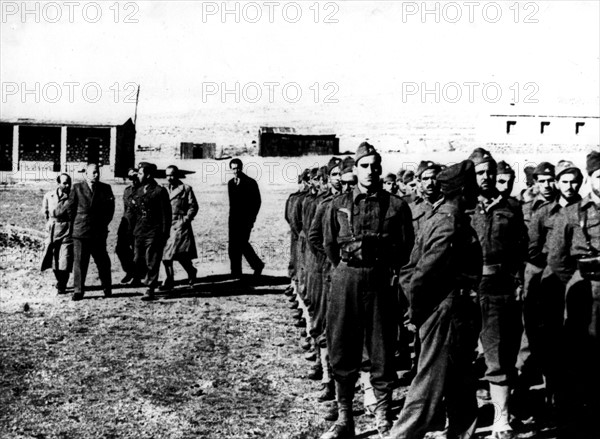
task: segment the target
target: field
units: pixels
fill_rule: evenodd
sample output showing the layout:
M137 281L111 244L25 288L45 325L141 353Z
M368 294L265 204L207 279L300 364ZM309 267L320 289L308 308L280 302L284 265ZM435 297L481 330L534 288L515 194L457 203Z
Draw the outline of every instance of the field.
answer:
M314 400L320 386L304 378L310 366L303 358L298 330L292 326L285 295L289 235L283 216L284 199L294 190L297 169L326 162L324 157L304 157L298 160L251 158L246 159L248 174L258 178L264 202L251 240L267 264L262 281L252 287L238 285L224 279L228 269L227 246L227 162L214 161L174 161L183 168L198 171L186 181L194 187L201 209L193 224L200 257L196 262L200 283L193 289L181 287L150 304L139 301L143 289L115 287L113 298L103 299L92 262L87 284L94 286L82 302L72 302L69 296L55 296L52 272L39 273L41 244L29 236L1 229L0 262L0 438L291 438L315 438L330 425L322 419L323 406ZM44 223L40 211L43 194L54 186L51 181L27 182L0 187L0 224L42 231ZM124 275L114 254L116 231L122 212L123 182L111 182L118 204L108 239L113 268L113 285ZM357 430L362 438L373 436L371 419L363 415L359 395L356 399ZM387 156L384 171L396 171L401 163L418 163L418 157ZM464 154L447 153L436 160L459 161ZM396 411L406 388L395 390ZM513 156L510 163L525 163L533 158ZM489 416L489 406L482 407L483 417ZM170 163L167 159L158 159L160 167ZM176 278L183 279L185 273L176 270ZM582 165L584 157L576 156L575 161ZM537 437L553 437L547 433Z

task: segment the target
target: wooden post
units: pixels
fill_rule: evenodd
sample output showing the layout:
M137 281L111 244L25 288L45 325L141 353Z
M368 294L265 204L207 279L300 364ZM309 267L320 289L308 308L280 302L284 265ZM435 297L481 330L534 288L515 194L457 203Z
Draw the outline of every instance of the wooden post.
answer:
M19 125L13 125L13 133L12 156L12 170L15 174L19 169L19 163L20 159L19 154Z
M115 179L115 163L117 151L116 152L117 147L117 143L116 139L117 135L117 127L114 126L110 128L110 135L109 158L109 164L108 168L111 173L111 178Z
M67 168L67 126L61 126L60 147L60 170L65 173L68 171Z

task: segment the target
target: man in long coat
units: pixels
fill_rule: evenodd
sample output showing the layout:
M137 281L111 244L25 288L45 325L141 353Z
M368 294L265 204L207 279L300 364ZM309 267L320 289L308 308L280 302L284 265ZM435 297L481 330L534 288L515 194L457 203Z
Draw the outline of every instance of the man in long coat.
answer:
M136 216L136 221L133 233L135 242L135 259L136 267L140 270L139 277L144 276L143 282L147 288L142 299L146 301L154 299L154 293L158 283L159 270L165 244L169 235L172 215L170 202L167 190L156 182L154 178L157 169L154 164L143 162L138 165L139 171L140 186L136 191L132 202L135 206Z
M73 222L74 260L74 291L73 300L82 300L84 293L85 281L89 264L90 256L94 258L98 271L103 290L105 296L110 296L112 292L111 279L111 263L106 249L108 232L108 226L113 218L115 207L115 202L111 186L99 181L100 172L98 164L88 164L85 171L85 181L74 184L69 196L68 204L69 216Z
M58 294L64 294L73 263L73 252L72 225L67 210L69 193L71 189L71 177L67 174L60 174L57 178L58 187L50 192L46 193L43 199L43 212L47 221L46 228L48 235L45 243L45 247L41 270L52 268L57 282L56 289Z
M174 285L174 277L173 260L178 261L188 274L188 280L191 286L195 280L197 271L193 265L192 260L197 258L197 252L193 230L191 224L198 211L198 205L192 187L181 182L179 169L173 165L166 167L166 178L168 183L165 187L168 193L171 205L172 217L170 232L163 254L163 264L167 275L162 288L169 289Z
M228 190L230 207L229 216L229 254L232 277L241 278L242 274L242 256L244 256L254 271L254 275L260 275L265 265L257 255L249 242L250 235L261 206L261 197L257 182L242 171L243 165L240 159L235 158L230 161L230 168L235 175L228 183Z

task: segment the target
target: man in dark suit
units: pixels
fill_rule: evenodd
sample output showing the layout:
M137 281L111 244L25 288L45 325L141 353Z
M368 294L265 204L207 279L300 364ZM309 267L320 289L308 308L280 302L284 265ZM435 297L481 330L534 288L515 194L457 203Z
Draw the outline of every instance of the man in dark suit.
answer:
M260 275L264 267L264 263L259 258L248 241L255 221L261 205L261 195L256 181L242 172L243 165L240 159L235 158L230 161L230 168L235 175L228 183L228 189L230 206L229 221L229 256L232 276L238 278L242 277L242 256L244 256L254 271L254 275Z
M74 184L69 196L68 205L69 216L74 225L72 234L74 246L74 291L73 300L79 300L83 299L85 282L90 256L94 258L97 267L103 290L105 296L110 296L112 292L111 285L111 265L106 246L109 224L113 218L115 207L114 195L110 186L99 181L100 172L98 164L89 163L85 170L85 181Z

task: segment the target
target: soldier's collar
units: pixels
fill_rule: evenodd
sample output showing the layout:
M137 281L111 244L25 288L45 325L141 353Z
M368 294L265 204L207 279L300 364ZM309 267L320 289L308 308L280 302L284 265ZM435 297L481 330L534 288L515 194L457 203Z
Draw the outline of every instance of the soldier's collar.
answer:
M581 202L581 210L586 209L592 206L594 206L598 209L600 209L600 197L596 196L593 192L590 192Z
M373 192L361 192L357 184L353 189L352 196L353 194L353 201L356 205L361 199L373 198L377 197L378 191L376 188Z

